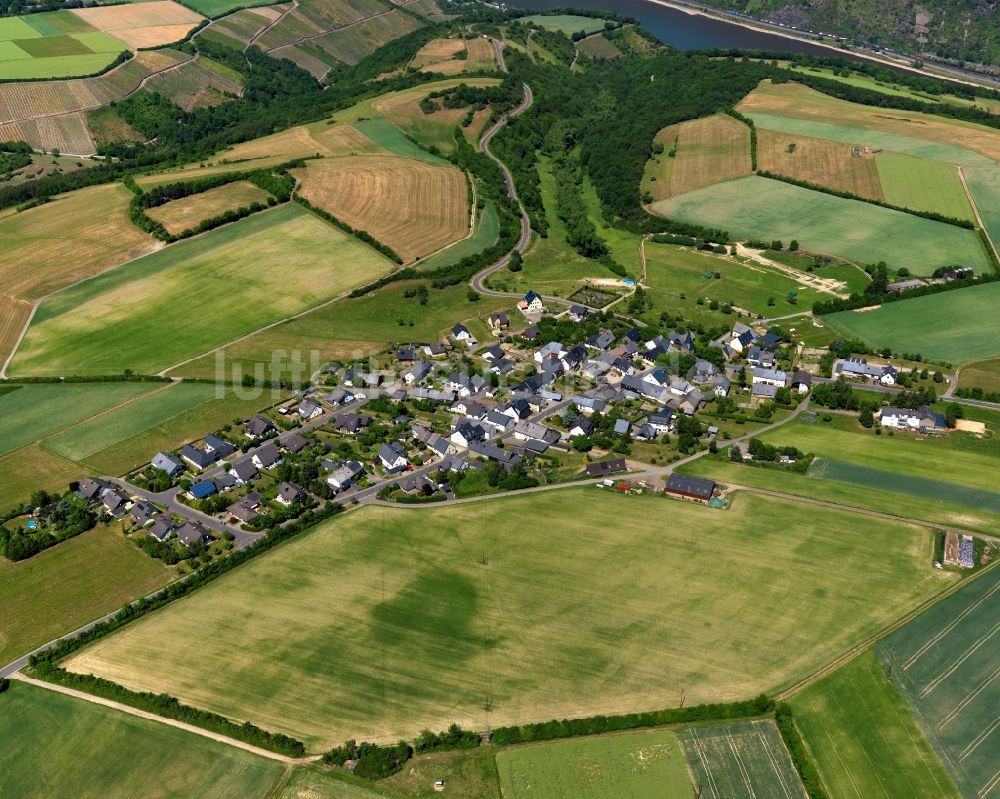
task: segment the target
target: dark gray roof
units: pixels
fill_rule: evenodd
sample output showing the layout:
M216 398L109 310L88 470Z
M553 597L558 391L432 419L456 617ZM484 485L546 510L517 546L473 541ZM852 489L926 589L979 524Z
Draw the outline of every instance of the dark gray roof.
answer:
M301 434L297 432L287 438L283 443L284 448L291 453L297 453L309 445L310 441Z
M586 471L589 477L593 477L604 476L609 474L626 470L625 458L616 458L608 460L591 463L586 466Z
M681 474L674 472L668 479L666 486L668 492L681 494L707 500L711 498L715 489L716 481Z

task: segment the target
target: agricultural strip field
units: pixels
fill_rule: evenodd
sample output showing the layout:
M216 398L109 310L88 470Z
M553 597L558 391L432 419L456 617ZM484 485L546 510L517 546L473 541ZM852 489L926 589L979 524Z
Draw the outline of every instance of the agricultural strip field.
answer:
M200 63L186 63L174 70L153 76L149 80L145 87L148 91L161 94L186 111L218 105L242 93L242 84L222 76L216 71L208 68Z
M410 62L409 66L425 71L446 74L458 73L463 71L466 63L465 59L457 59L455 55L466 54L466 42L462 39L434 39L430 41L421 48Z
M1000 248L1000 168L994 167L975 167L962 170L985 229L996 247Z
M895 351L919 352L923 357L957 363L1000 354L1000 315L996 311L1000 302L1000 283L990 283L886 304L875 310L864 312L846 311L827 316L823 319L847 334L860 338L878 347L889 347Z
M389 273L393 264L373 250L296 205L288 204L190 239L78 285L46 301L40 306L10 370L16 374L113 373L129 367L140 373L150 373L210 349Z
M185 230L194 228L201 222L221 215L228 211L248 207L254 203L266 205L271 195L248 181L235 181L200 193L169 202L158 207L147 209L146 214L163 225L170 234L179 234Z
M354 25L392 8L388 1L376 0L304 0L261 38L257 44L266 51L274 49L303 37L316 37L326 32Z
M909 709L872 650L868 651L807 688L791 700L795 722L809 748L820 774L832 797L839 799L958 799L958 791L922 732Z
M751 721L706 728L695 727L683 730L678 734L696 785L697 795L706 799L726 799L739 796L755 797L760 796L772 799L806 799L806 794L776 727L772 721Z
M717 114L712 116L684 122L666 127L657 134L655 141L663 146L664 152L654 156L646 167L643 189L651 194L654 200L661 200L716 183L747 175L751 173L750 127L725 114ZM675 147L676 155L672 158L668 155Z
M859 157L853 154L851 145L840 142L788 134L759 128L757 132L757 147L758 167L763 170L875 200L884 200L875 158L869 154Z
M155 386L152 392L118 408L75 425L47 440L44 446L48 451L72 461L82 461L88 456L122 440L145 430L188 409L196 407L210 400L215 396L216 388L208 384L182 384Z
M186 702L294 735L316 750L347 738L389 740L456 722L468 727L674 706L684 689L687 704L742 698L793 683L955 581L956 576L929 568L930 534L913 527L741 494L725 513L661 498L608 495L586 487L424 511L418 526L409 510L369 507L326 524L70 658L67 668L102 675L137 690L167 691ZM547 530L547 548L534 547L539 528ZM690 546L693 528L712 546ZM712 658L690 660L689 652L712 652ZM194 663L186 654L192 646L200 653Z
M71 481L82 479L86 475L82 467L46 452L36 443L0 456L0 509L6 510L27 504L31 495L39 489L57 493L65 491Z
M70 632L104 614L118 609L125 603L155 590L168 582L172 573L159 561L152 559L115 529L102 526L50 548L17 564L0 557L0 609L4 623L0 633L0 663L5 665L56 637Z
M97 29L113 36L133 48L149 48L162 46L181 40L203 19L201 15L172 0L153 0L149 2L128 3L112 6L74 9L75 14Z
M377 117L356 122L352 127L359 133L378 148L397 156L439 165L445 165L450 163L416 145L391 121L383 117Z
M498 750L496 760L505 799L553 799L557 797L574 797L578 799L616 799L623 796L632 799L694 799L694 793L676 734L669 729L637 733L576 739Z
M388 245L407 263L467 236L469 228L468 189L465 175L457 167L432 165L425 162L391 156L363 155L310 162L305 170L297 170L296 175L301 181L300 195L355 228L367 231L377 240Z
M116 383L87 383L56 385L28 385L0 396L0 455L33 442L65 427L75 424L96 414L161 387L155 383L120 382Z
M0 773L0 792L8 799L31 799L58 796L99 796L108 798L197 796L205 799L262 796L284 770L281 764L188 732L36 686L15 682L3 697L0 734L5 743L5 767Z
M456 264L464 258L481 252L497 242L499 235L499 219L493 201L486 200L483 208L478 215L474 235L470 238L458 242L449 248L422 261L418 268L427 271Z
M157 249L162 245L129 222L127 208L133 194L121 184L113 183L84 189L56 197L52 202L18 213L11 210L0 213L0 293L19 299L36 300L51 292ZM32 269L24 269L23 264L31 264Z
M839 256L862 263L885 261L893 268L905 266L916 275L930 275L937 267L958 264L969 266L981 273L990 271L991 265L979 237L974 231L853 200L845 199L757 176L751 176L707 187L652 204L656 213L669 218L727 230L736 238L798 240L803 248L815 253Z
M797 83L775 85L765 81L738 104L737 109L753 118L758 127L869 146L900 153L957 164L976 165L990 165L1000 159L1000 137L995 129L966 122L918 112L889 109L853 103L828 96ZM838 120L835 125L828 120Z
M568 36L580 32L588 34L595 33L604 29L605 21L598 18L568 14L561 14L557 15L539 15L524 17L519 20L522 24L533 25L543 29L561 32Z
M894 153L880 153L874 159L886 202L900 207L939 213L951 217L975 221L975 216L955 166L939 161L932 161Z
M315 45L340 62L352 65L389 42L422 27L423 23L402 11L395 9L375 16L351 26L328 33L313 40Z
M900 690L964 796L970 799L994 799L1000 795L1000 668L996 658L997 640L1000 629L1000 570L991 567L987 572L879 643L876 650L883 665L891 670L890 677Z
M126 43L105 33L71 11L62 10L19 17L6 17L0 20L0 80L19 80L83 75L99 72L113 62L119 53L129 49Z

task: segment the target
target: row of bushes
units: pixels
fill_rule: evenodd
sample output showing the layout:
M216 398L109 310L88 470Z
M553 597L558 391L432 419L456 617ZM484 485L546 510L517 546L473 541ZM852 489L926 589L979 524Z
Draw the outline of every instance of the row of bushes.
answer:
M762 693L756 698L740 702L704 704L689 707L611 716L596 716L582 719L555 721L497 728L492 735L492 742L498 746L599 734L625 730L703 721L722 721L755 717L772 712L775 707L774 701Z
M800 777L809 799L828 799L828 795L824 789L818 772L795 726L791 707L786 703L777 703L775 710L775 718L776 724L794 765Z
M246 548L209 562L185 578L169 585L152 596L123 607L112 619L98 624L75 637L61 640L52 648L31 656L28 667L42 679L104 696L172 718L176 718L276 752L295 757L304 755L304 744L283 734L273 734L248 723L240 725L224 717L184 706L171 696L134 692L107 680L67 672L57 664L77 650L104 637L151 612L204 586L232 570L321 522L333 517L344 510L339 504L331 503L319 511L306 511L298 520L272 531Z
M165 383L172 382L170 377L154 375L137 375L127 370L123 374L99 376L95 375L69 376L42 376L34 377L28 376L13 378L5 378L0 382L5 383L28 384L77 383L131 382L161 382Z
M398 264L402 264L403 260L392 248L376 239L364 230L356 229L336 217L327 211L314 205L309 201L296 193L293 198L298 203L321 218L360 240Z
M824 185L818 184L763 170L756 171L759 176L779 181L842 198L860 201L890 209L971 230L976 226L968 220L948 216L932 211L915 210L907 207L898 206L882 201L858 195L851 192L834 189Z
M733 108L726 109L728 115L747 125L750 129L750 144L751 166L752 171L757 171L757 132L753 119L745 115Z
M397 773L414 754L422 754L430 752L477 748L482 742L482 737L479 733L463 730L458 724L452 724L447 730L437 734L425 729L410 745L405 740L392 745L379 745L366 742L359 744L352 739L324 754L321 761L326 765L343 767L349 763L351 771L357 776L372 780L383 779Z
M978 387L966 388L960 387L954 390L954 396L961 398L994 403L1000 403L1000 392L991 392Z
M814 303L813 312L818 315L824 315L874 305L885 304L902 300L945 292L976 285L989 283L1000 280L1000 275L992 274L985 274L977 277L948 281L944 283L930 284L903 291L877 294L861 294L855 293L845 299L833 299Z

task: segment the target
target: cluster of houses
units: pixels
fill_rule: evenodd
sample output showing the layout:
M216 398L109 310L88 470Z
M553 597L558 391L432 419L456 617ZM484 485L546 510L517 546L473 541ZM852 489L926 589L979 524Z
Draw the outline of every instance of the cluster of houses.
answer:
M865 380L885 386L893 386L897 383L898 370L890 364L879 364L869 363L864 357L852 357L837 362L834 367L834 376L838 377L842 375L848 378Z

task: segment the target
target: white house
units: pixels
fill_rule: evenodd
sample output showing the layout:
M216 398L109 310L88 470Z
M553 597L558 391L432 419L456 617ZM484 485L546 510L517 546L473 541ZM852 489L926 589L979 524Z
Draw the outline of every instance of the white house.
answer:
M778 387L784 387L787 382L787 375L784 371L754 367L751 371L753 385L766 385Z
M880 414L880 421L883 426L898 429L921 431L932 430L937 426L936 418L932 410L926 406L922 406L916 409L899 408L888 406L881 409Z
M518 304L518 308L523 312L529 314L540 313L544 311L544 305L541 296L532 290L529 290L522 300Z

